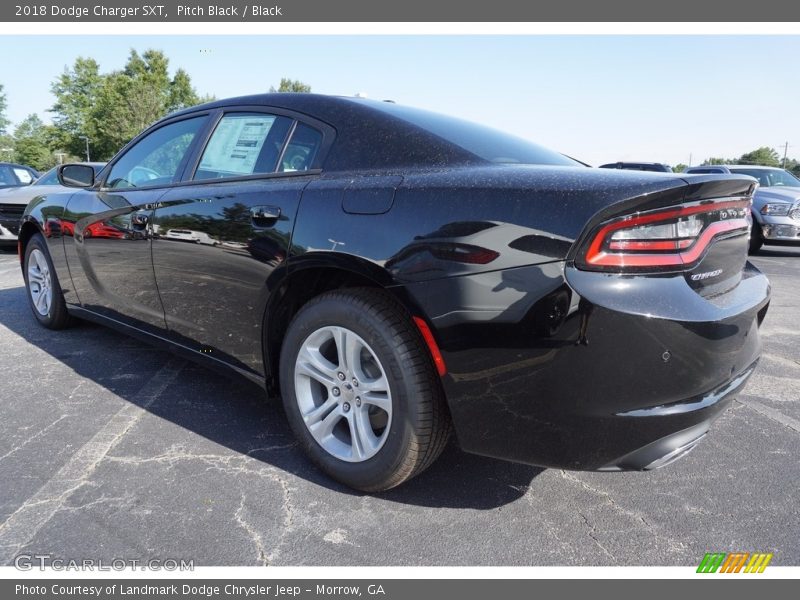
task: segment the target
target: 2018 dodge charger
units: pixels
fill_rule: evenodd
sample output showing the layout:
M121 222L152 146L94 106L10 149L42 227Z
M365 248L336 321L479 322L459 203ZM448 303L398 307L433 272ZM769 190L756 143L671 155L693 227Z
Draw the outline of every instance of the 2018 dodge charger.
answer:
M750 177L669 175L587 168L560 154L483 126L390 103L306 94L272 94L218 101L173 114L150 127L121 151L97 179L89 166L64 165L59 176L74 191L37 198L26 211L20 233L20 257L33 313L42 325L59 330L74 316L97 321L164 344L199 361L232 369L281 395L289 423L305 451L330 476L355 488L372 491L394 487L423 470L438 456L452 431L465 451L550 467L598 470L652 469L667 464L693 447L753 371L760 353L759 328L769 303L769 282L747 259L750 205L755 182ZM177 228L207 233L219 245L177 244L153 233Z

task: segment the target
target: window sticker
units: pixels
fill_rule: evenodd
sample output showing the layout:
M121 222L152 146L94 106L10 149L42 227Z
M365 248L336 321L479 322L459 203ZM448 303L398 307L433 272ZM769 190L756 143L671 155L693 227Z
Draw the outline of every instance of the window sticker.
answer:
M265 115L224 116L217 127L207 147L199 166L200 170L234 174L252 174L263 145L276 117Z
M33 181L33 177L31 175L27 170L18 168L13 168L14 172L17 178L21 183L25 184L29 184Z

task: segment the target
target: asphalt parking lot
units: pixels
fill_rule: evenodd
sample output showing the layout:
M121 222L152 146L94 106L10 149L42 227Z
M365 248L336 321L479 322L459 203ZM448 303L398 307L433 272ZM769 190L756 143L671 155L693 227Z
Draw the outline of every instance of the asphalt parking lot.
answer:
M752 260L772 278L773 300L763 327L764 353L760 368L702 445L679 462L653 473L582 473L540 469L463 454L452 444L431 469L399 489L376 496L357 494L329 481L307 462L294 442L275 400L267 402L250 383L231 380L105 328L84 323L60 333L40 328L30 313L16 255L0 252L0 564L10 564L19 553L46 554L62 559L185 559L202 565L696 565L707 551L773 551L775 565L800 565L800 328L800 248L767 248Z

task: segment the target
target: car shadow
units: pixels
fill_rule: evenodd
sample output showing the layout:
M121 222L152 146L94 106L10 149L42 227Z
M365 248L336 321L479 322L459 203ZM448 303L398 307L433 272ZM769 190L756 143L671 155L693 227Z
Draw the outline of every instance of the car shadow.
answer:
M333 481L315 467L296 444L283 414L279 399L266 399L263 390L246 379L233 373L228 377L190 362L179 359L181 366L175 382L154 402L145 405L137 394L140 386L131 386L129 378L110 377L108 362L103 359L114 349L126 348L125 372L139 374L145 381L154 374L152 364L164 364L173 357L169 352L154 348L108 328L82 321L63 331L51 331L40 327L30 312L24 287L0 289L0 324L59 361L80 376L101 385L124 400L137 404L148 412L242 455L246 455L328 489L355 496L363 495ZM533 480L544 469L463 453L452 440L441 456L429 469L401 487L375 495L387 501L418 506L491 510L512 502L524 496Z

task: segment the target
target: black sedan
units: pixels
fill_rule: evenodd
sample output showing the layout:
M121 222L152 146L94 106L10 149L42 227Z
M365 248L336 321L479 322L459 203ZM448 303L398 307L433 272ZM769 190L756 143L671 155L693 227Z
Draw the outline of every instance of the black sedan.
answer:
M646 470L665 465L694 447L752 372L760 354L759 327L767 311L770 289L767 279L747 261L750 204L755 182L749 177L669 175L587 168L560 154L476 124L384 102L306 94L272 94L218 101L171 115L144 131L118 154L98 178L89 166L64 165L59 178L74 191L39 197L27 207L19 237L22 267L34 316L46 327L60 330L74 317L96 321L162 344L199 361L232 370L281 395L289 423L306 452L328 475L355 488L372 492L397 486L433 463L453 431L465 451L550 467L595 470ZM170 230L184 230L213 243L180 244L165 235Z

